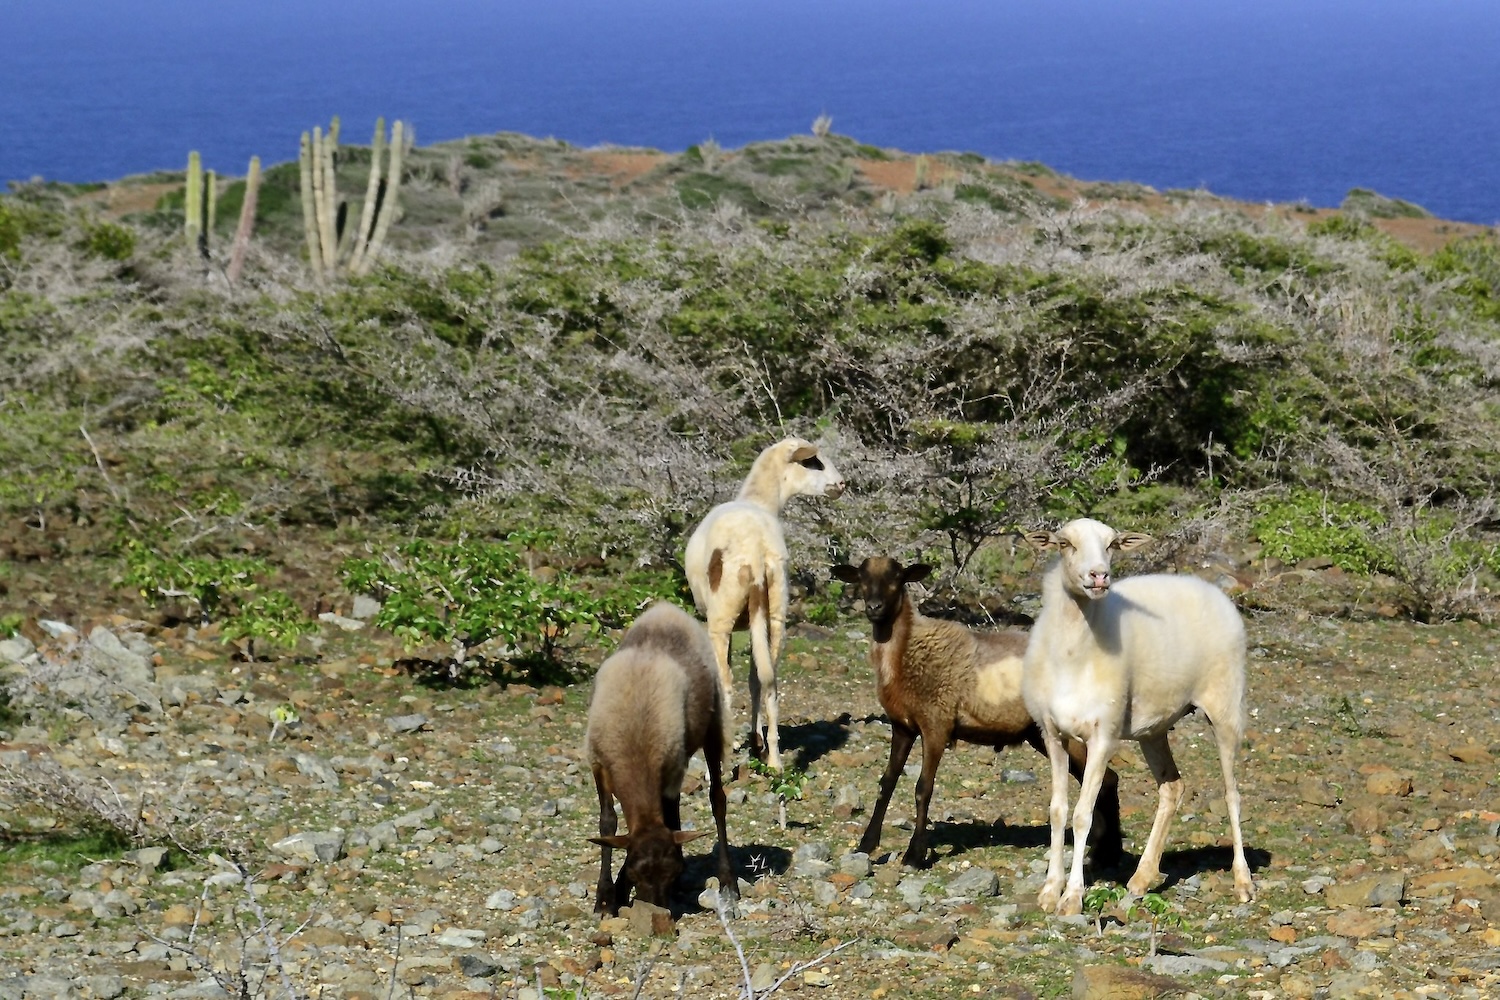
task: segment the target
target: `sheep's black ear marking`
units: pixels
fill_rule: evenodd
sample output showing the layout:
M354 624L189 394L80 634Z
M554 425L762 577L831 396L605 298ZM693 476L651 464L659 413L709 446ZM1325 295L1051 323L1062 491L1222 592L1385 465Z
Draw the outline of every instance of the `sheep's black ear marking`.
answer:
M934 568L928 564L918 563L905 568L901 574L901 582L904 584L918 582L928 577Z
M808 460L816 457L818 453L816 447L811 445L801 445L794 450L789 460L796 463L804 463Z
M1044 551L1058 543L1057 537L1053 532L1045 530L1034 530L1022 533L1022 538L1029 546L1038 551Z
M1152 536L1142 533L1129 532L1118 534L1110 546L1121 551L1128 551L1148 544L1154 540Z
M812 471L823 471L825 467L821 460L815 456L813 457L801 460L798 464Z
M831 567L830 572L832 577L846 583L853 584L859 583L860 577L859 571L851 565L845 564L841 564Z

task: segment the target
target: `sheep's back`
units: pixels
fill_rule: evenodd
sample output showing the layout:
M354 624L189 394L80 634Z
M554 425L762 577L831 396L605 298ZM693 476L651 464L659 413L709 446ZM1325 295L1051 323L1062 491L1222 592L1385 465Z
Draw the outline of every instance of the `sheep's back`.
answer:
M725 746L725 715L712 646L702 625L682 610L665 603L653 606L630 628L617 651L597 671L589 711L585 746L590 763L654 767L661 770L669 784L680 781L685 760L712 739Z
M1246 639L1243 621L1232 601L1217 587L1192 575L1154 574L1126 578L1114 584L1094 619L1096 639L1108 651L1112 645L1125 653L1130 664L1150 664L1150 682L1163 690L1182 691L1189 700L1206 685L1218 686L1237 677L1242 692ZM1137 687L1148 682L1137 670L1133 681Z

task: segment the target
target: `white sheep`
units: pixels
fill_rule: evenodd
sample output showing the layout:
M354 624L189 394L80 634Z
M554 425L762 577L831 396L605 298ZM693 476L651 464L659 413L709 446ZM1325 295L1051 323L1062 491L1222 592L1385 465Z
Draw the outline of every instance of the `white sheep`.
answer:
M1244 852L1234 763L1245 726L1245 629L1237 609L1219 589L1195 576L1171 574L1142 575L1111 583L1111 554L1138 548L1151 540L1149 535L1118 532L1096 519L1073 519L1055 532L1033 530L1024 536L1035 549L1059 553L1044 573L1041 612L1033 628L1023 663L1022 689L1027 708L1041 728L1052 766L1048 871L1038 899L1042 910L1072 915L1082 911L1083 855L1076 849L1064 892L1063 849L1068 798L1066 737L1086 742L1088 760L1073 821L1074 844L1085 844L1106 765L1121 740L1136 740L1158 785L1158 804L1150 833L1128 891L1141 896L1157 880L1168 828L1182 797L1182 781L1167 741L1174 723L1196 707L1203 710L1213 725L1219 752L1232 837L1235 890L1241 903L1253 898L1254 886Z
M749 631L754 668L750 675L751 743L754 754L764 750L770 766L780 767L778 727L779 708L776 672L784 635L788 601L788 555L780 515L788 501L797 495L839 497L846 483L832 463L820 455L816 444L791 436L765 448L756 459L735 500L714 507L688 540L683 564L698 609L705 618L727 704L733 703L733 680L728 661L732 631ZM767 731L762 743L759 717L763 699Z
M684 868L682 845L706 833L681 830L680 794L689 758L701 749L707 764L711 806L718 837L718 876L720 897L732 901L737 895L737 884L730 860L726 826L722 763L727 742L725 706L707 633L696 619L673 605L658 602L638 618L596 674L588 715L584 750L593 774L600 806L599 836L590 840L601 847L601 865L594 910L612 915L628 901L633 884L640 900L666 907L672 887ZM627 851L618 881L612 879L612 848ZM617 835L616 797L624 811L628 835Z
M926 578L931 567L920 563L905 567L889 556L866 557L859 567L835 565L831 575L851 586L853 595L862 600L874 634L869 656L875 674L878 698L891 724L891 746L878 797L858 849L872 856L878 849L885 812L918 735L923 744L922 769L916 788L916 820L902 864L925 868L928 813L938 767L947 747L958 739L999 749L1026 742L1045 755L1041 734L1026 709L1021 693L1021 667L1028 640L1025 630L977 631L956 622L922 616L906 591L906 584ZM1093 849L1095 864L1112 865L1122 853L1116 773L1108 769L1098 801L1100 826ZM1071 771L1082 780L1084 756L1082 746L1073 741Z

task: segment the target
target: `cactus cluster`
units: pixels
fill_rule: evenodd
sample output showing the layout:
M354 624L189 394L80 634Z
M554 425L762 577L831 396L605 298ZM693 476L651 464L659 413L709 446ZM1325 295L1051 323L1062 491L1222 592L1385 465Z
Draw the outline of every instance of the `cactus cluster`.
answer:
M243 270L245 258L254 224L261 174L261 166L259 156L251 157L246 180L246 186L239 219L232 246L231 255L226 277L230 285L237 284Z
M206 259L209 251L208 240L216 218L217 180L215 171L203 171L200 152L190 151L185 181L184 224L185 237L190 245L196 246L201 255Z
M341 199L337 188L336 168L338 159L339 120L335 116L326 135L320 127L302 134L299 160L301 197L308 256L314 276L319 282L344 274L358 276L367 273L378 255L397 210L404 147L406 141L404 123L396 120L387 143L385 119L377 119L372 143L369 177L357 227L348 226L348 203Z

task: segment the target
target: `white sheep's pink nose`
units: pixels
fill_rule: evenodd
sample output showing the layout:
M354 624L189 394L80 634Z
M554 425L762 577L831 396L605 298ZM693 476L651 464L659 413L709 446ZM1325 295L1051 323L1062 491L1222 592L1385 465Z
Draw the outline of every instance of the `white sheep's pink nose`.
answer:
M1111 575L1109 570L1095 570L1087 571L1085 586L1090 592L1101 593L1109 588L1111 581Z
M846 483L842 478L828 486L825 490L825 494L828 498L833 499L840 497L846 488Z

